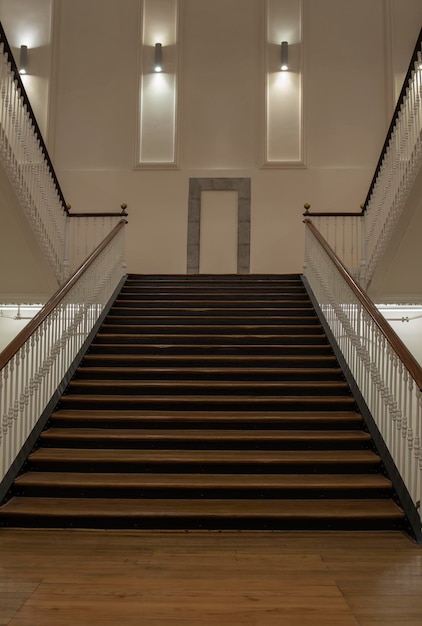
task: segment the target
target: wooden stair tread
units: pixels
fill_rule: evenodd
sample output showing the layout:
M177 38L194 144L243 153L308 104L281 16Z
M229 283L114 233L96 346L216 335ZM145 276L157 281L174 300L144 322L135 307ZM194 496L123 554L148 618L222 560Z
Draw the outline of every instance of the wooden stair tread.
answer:
M362 415L353 411L335 411L331 413L314 411L304 412L277 412L233 411L216 412L212 411L165 411L143 410L131 410L123 412L122 410L93 410L59 409L53 413L52 418L67 421L80 420L84 421L88 419L97 421L106 420L114 423L121 419L150 423L156 420L163 420L170 422L190 421L195 422L209 421L222 422L240 422L256 420L258 424L280 424L294 422L300 424L301 422L310 423L315 422L330 423L339 421L345 423L362 423Z
M328 430L250 430L231 430L225 429L214 430L206 429L194 430L190 429L178 430L121 429L115 428L59 428L55 427L45 431L41 434L41 439L47 441L51 439L95 440L164 441L223 441L227 442L258 441L327 441L362 442L371 441L371 436L364 431Z
M101 332L117 329L122 329L131 334L135 330L141 330L147 333L162 332L170 330L179 334L180 331L195 333L200 330L204 334L208 332L214 334L218 334L214 331L224 334L237 334L252 331L256 334L260 334L265 333L265 335L272 333L281 334L291 329L305 328L320 328L320 321L307 317L302 318L297 316L291 318L294 322L287 324L287 318L283 318L283 323L266 324L255 324L248 322L240 324L207 324L200 322L194 324L190 323L174 323L148 324L136 323L128 320L126 323L113 323L110 321L104 322L101 327ZM301 324L301 320L307 321Z
M167 309L163 311L147 314L144 309L139 309L121 306L117 307L113 306L108 313L107 317L107 321L112 322L115 317L127 320L138 320L144 322L154 321L158 324L161 320L175 323L179 318L186 319L196 322L201 321L208 325L219 320L224 320L224 326L232 322L239 322L243 324L247 323L261 326L272 320L281 321L287 319L310 319L319 321L312 307L299 307L293 308L291 307L284 309L282 316L281 310L268 312L264 314L260 309L244 309L238 314L231 313L231 315L227 315L227 310L221 309L221 314L217 316L215 309L211 316L208 310L177 309L177 312L171 314L172 309ZM197 313L201 313L200 317Z
M289 518L338 519L368 519L387 518L400 520L404 518L403 512L392 500L361 500L358 507L355 500L286 500L240 500L172 499L168 500L134 499L75 498L15 497L0 508L3 516L18 514L22 516L71 517L135 517L139 518L152 517L180 517L185 518L194 517L213 518L226 517L242 519L251 517L281 519Z
M253 358L254 362L266 361L283 364L284 367L291 367L291 365L299 361L301 362L306 361L317 364L321 362L331 363L335 363L337 359L332 355L313 355L305 356L291 355L287 356L283 355L258 355L251 357L251 355L172 355L164 355L114 354L104 354L100 356L90 353L84 355L84 363L93 360L97 360L100 358L103 362L120 360L131 362L155 361L159 362L166 361L173 362L182 361L189 359L200 363L203 361L219 361L226 360L230 362L250 363Z
M284 388L300 391L306 388L317 390L328 389L348 390L348 384L343 381L293 381L289 382L281 381L223 381L206 380L202 381L192 380L167 380L163 381L151 380L123 380L119 379L99 380L90 380L78 379L70 382L69 388L77 387L89 389L93 387L108 390L112 388L133 389L164 387L167 389L178 389L182 388L197 389L228 389L228 390L240 388L255 389L271 389L282 392Z
M164 395L121 395L109 394L105 395L85 394L79 394L73 393L64 396L60 399L62 404L76 403L83 404L83 403L92 404L101 402L111 404L119 403L123 406L136 403L143 404L160 404L173 405L182 401L191 405L208 405L225 403L227 405L237 405L241 402L259 406L273 403L289 405L295 403L313 405L320 403L337 405L339 404L351 406L355 405L354 398L344 395L331 395L327 396L319 395L315 396L309 395L286 396L270 395L261 396L247 395L236 396L230 395L216 395L210 396L198 394L199 395L189 395L185 394L175 395L162 394Z
M176 373L180 375L185 374L233 374L243 375L247 374L256 375L258 369L251 367L228 367L154 367L153 374L172 374ZM312 377L321 373L334 376L341 374L341 369L337 367L327 367L323 368L313 367L259 367L259 375L265 375L285 374L287 373L291 376L308 375ZM97 366L83 365L78 368L78 374L114 374L118 372L121 374L151 374L151 367L121 366Z
M296 303L293 301L284 302L278 305L276 303L268 304L263 312L263 307L246 306L237 307L232 305L230 308L207 305L201 305L171 306L168 302L155 307L145 306L143 301L139 306L127 305L123 302L115 302L109 312L110 317L127 315L129 310L130 315L141 316L154 319L157 317L163 316L173 320L175 316L188 317L198 317L201 319L214 319L218 318L227 319L237 318L243 321L250 319L250 317L255 317L261 320L274 318L281 319L287 314L302 313L307 317L309 315L313 318L314 310L310 302L303 301Z
M155 327L138 325L103 325L97 336L100 337L162 337L167 335L163 332L168 330L170 335L175 334L179 338L193 338L198 339L202 338L213 339L217 338L224 339L244 339L242 340L255 339L265 340L272 339L281 339L285 336L284 330L295 331L286 333L289 337L298 336L325 336L320 326L316 324L291 324L282 329L279 324L273 328L264 326L260 327L249 327L246 324L239 328L228 326L226 333L222 327L221 332L207 332L207 327L189 325L185 326L173 325L164 325ZM145 332L139 333L133 331L139 328ZM127 329L129 332L119 332L120 328ZM210 331L213 328L217 330L215 326L209 326ZM266 329L273 332L264 332ZM198 332L201 328L203 332ZM254 332L246 332L250 330Z
M370 450L276 450L196 450L116 449L93 449L57 448L40 448L29 455L29 460L39 462L81 462L86 463L93 462L126 463L162 462L189 463L224 463L243 464L248 463L271 464L275 463L284 464L298 463L305 464L323 463L336 464L379 464L380 458Z
M379 474L226 474L222 474L138 473L110 473L48 472L34 472L25 473L16 478L16 482L19 487L31 486L72 487L113 487L118 486L132 488L144 488L148 487L163 488L225 488L229 489L246 488L315 489L392 489L391 481Z

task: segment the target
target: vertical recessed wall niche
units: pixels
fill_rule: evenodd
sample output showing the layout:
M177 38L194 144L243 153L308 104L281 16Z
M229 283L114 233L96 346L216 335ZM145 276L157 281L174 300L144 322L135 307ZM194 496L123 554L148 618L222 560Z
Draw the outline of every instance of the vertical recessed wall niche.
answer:
M294 167L305 167L304 144L303 82L302 26L303 22L303 0L266 0L265 7L264 33L265 93L264 133L262 166L271 168ZM284 40L288 42L289 71L281 71L281 44Z
M137 163L138 168L156 169L178 167L177 106L178 84L178 58L179 0L141 0L141 45L140 68L139 109L139 125ZM162 72L155 72L155 45L161 43Z

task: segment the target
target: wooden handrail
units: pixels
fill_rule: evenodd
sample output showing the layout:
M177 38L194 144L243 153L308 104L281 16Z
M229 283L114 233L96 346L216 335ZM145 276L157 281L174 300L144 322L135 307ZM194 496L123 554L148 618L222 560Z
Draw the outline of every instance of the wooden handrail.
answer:
M322 247L340 274L386 338L418 386L422 391L422 368L398 336L385 319L379 312L368 296L355 281L349 273L344 265L324 238L313 224L311 220L305 218L304 222Z
M127 223L123 218L113 229L109 234L97 247L69 279L50 299L43 307L0 354L0 369L2 369L15 355L29 338L46 319L89 268L101 253Z
M127 205L124 201L121 204L121 209L120 213L114 212L108 213L110 212L92 212L74 213L70 213L71 205L67 204L68 212L68 216L73 218L74 217L115 217L128 217L127 209Z
M313 217L360 217L363 215L363 211L355 212L310 212L311 205L309 203L305 203L304 206L305 211L302 215L306 218ZM364 208L362 204L361 209Z

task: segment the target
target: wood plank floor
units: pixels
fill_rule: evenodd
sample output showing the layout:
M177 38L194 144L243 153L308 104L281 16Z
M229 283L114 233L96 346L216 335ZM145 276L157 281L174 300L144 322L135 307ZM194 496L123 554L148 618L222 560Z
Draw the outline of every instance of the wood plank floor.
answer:
M117 624L132 626L419 626L422 622L422 549L400 533L339 533L245 532L53 531L0 529L0 625L17 626L113 626Z

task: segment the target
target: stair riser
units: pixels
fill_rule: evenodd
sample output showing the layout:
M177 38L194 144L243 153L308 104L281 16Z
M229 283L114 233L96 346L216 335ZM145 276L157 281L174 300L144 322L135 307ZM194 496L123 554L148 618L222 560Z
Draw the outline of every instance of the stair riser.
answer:
M139 518L114 517L110 514L106 517L86 517L76 516L68 517L59 515L50 517L32 515L27 517L10 515L6 517L3 513L2 526L9 527L34 528L70 528L95 529L168 530L243 530L306 531L400 531L404 528L402 519L396 521L382 518L368 519L345 519L295 518L283 519L265 518L205 518L177 517L167 516L163 517Z

